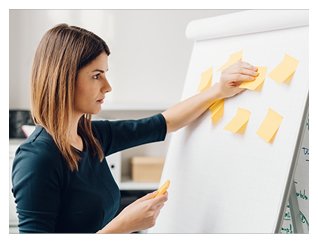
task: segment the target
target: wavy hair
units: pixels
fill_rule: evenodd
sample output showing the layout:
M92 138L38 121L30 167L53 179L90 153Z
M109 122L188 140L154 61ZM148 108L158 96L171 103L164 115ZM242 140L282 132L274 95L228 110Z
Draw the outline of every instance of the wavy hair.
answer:
M80 157L77 151L72 147L67 134L70 130L72 113L74 109L75 86L79 70L92 61L103 52L110 56L110 51L104 40L93 33L82 28L65 24L60 24L47 31L40 42L35 54L32 68L31 81L31 111L34 122L44 127L52 137L57 146L61 152L71 170L78 170L78 162ZM91 125L91 114L85 114L79 119L78 132L87 143L89 151L93 156L97 155L101 162L104 156L101 146L97 139L94 137Z

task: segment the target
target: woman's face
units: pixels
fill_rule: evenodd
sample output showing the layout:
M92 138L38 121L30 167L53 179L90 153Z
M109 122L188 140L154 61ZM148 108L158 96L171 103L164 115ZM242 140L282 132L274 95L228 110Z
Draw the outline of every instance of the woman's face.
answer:
M78 76L76 81L75 94L75 112L82 114L96 114L101 110L101 106L104 101L105 95L106 93L111 91L112 89L106 77L106 73L108 70L108 57L106 53L101 53L98 57L88 64L79 70Z

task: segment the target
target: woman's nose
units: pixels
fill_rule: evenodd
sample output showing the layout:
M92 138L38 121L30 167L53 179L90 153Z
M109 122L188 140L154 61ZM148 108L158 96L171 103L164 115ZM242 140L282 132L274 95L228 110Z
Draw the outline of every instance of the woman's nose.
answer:
M110 84L106 78L105 77L105 81L104 84L102 88L103 93L111 92L112 90L112 88Z

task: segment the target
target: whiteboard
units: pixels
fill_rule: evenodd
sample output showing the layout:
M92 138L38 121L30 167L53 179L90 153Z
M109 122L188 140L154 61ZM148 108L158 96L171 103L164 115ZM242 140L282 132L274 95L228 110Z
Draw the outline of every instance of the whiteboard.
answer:
M202 72L212 66L214 72L213 83L217 82L220 75L216 70L226 62L230 54L243 50L243 60L257 66L267 66L268 72L261 92L248 91L225 101L224 116L216 126L212 124L209 111L205 113L195 122L172 135L162 175L161 183L170 178L169 199L149 233L262 233L279 232L295 168L298 149L302 135L302 124L305 119L306 105L308 94L308 10L252 10L189 22L186 32L187 36L195 40L183 91L182 100L196 94ZM286 52L300 61L290 85L279 84L269 78L268 75L281 61ZM273 144L267 143L255 133L265 117L269 106L284 117ZM224 130L225 125L232 119L238 107L250 110L251 115L244 135L236 135Z

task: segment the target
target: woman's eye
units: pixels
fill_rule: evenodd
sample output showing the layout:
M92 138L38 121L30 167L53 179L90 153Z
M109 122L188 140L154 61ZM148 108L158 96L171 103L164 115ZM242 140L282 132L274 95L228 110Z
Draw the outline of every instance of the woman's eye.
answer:
M100 74L97 74L93 76L93 79L99 79Z

